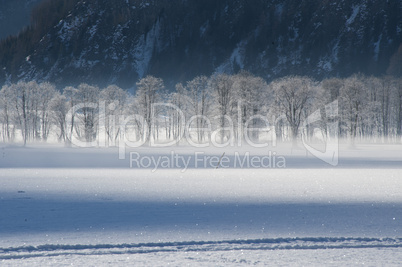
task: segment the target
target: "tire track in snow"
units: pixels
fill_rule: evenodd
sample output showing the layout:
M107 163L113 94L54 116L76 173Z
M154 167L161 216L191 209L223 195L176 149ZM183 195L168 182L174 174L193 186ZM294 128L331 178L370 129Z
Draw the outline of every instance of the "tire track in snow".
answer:
M313 238L283 238L267 239L212 241L165 242L155 243L121 244L67 245L50 244L35 246L25 246L4 248L0 248L0 260L18 259L38 257L51 257L67 255L99 255L157 253L170 252L168 253L185 252L213 252L243 250L308 250L331 249L354 249L377 248L402 248L402 238L351 238L343 237L339 238L329 237L315 237Z

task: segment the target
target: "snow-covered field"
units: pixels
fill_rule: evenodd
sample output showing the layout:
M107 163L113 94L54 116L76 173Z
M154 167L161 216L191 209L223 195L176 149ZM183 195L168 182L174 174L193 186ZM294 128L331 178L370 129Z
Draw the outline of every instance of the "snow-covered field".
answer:
M242 148L211 148L197 149L186 147L152 148L143 147L127 151L126 160L119 160L117 149L108 148L98 149L67 148L60 146L0 146L0 266L107 265L164 266L268 265L347 266L353 265L384 266L399 265L402 260L402 145L358 145L353 149L341 146L339 166L332 167L301 150L292 150L285 146L268 149ZM255 164L271 165L265 169L246 165L253 156ZM163 166L162 160L176 161L177 165ZM221 164L216 163L224 153Z

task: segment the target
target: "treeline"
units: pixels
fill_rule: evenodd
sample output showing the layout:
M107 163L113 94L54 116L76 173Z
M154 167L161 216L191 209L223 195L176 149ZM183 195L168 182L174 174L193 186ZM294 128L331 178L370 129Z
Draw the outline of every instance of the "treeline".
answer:
M108 145L116 145L122 138L133 142L162 141L176 140L184 135L188 136L190 143L203 144L212 140L221 144L234 144L236 140L243 140L247 138L255 143L271 140L280 141L297 140L303 134L308 138L326 139L331 137L329 127L335 123L337 127L336 136L353 140L368 140L380 138L385 142L400 142L402 134L402 79L388 76L379 78L356 75L344 79L332 78L318 82L308 77L289 76L269 82L243 71L235 75L220 74L209 77L199 76L184 84L178 83L173 93L166 90L162 79L151 76L143 78L137 82L137 92L133 95L113 84L103 89L87 84L81 84L77 87L66 87L60 90L48 82L38 83L34 81L5 85L0 89L0 139L4 142L13 142L22 138L25 144L32 141L47 141L50 136L56 136L59 141L69 143L74 138L86 142L91 142L103 138Z

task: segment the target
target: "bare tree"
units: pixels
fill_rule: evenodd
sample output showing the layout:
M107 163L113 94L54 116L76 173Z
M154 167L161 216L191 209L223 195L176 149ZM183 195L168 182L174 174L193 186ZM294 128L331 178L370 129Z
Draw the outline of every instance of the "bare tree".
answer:
M111 85L101 91L100 95L100 99L104 102L105 108L104 112L105 118L101 118L105 120L105 133L107 137L109 144L114 145L119 135L120 128L115 126L117 122L116 119L119 115L123 115L127 103L128 97L127 92L115 85Z
M167 128L167 132L166 134L168 139L177 140L180 136L180 134L186 129L182 129L183 119L188 119L191 116L188 112L189 108L189 104L192 102L188 98L187 94L187 90L182 83L178 83L175 87L175 91L169 94L168 98L169 102L175 106L180 110L185 112L186 116L185 118L181 117L177 110L172 109L168 109L165 119L165 124Z
M7 104L5 107L7 111L6 120L7 136L10 136L11 119L9 111L13 110L16 124L20 127L22 136L25 144L31 139L42 140L46 141L50 130L50 124L49 103L55 92L54 86L48 83L44 83L38 84L34 81L28 82L23 82L21 81L16 84L10 85L3 90L4 102L7 98Z
M393 94L394 104L396 112L396 135L399 142L401 142L402 134L402 78L395 78L393 81L392 85L393 89Z
M51 100L55 95L56 93L55 86L47 82L46 82L39 84L37 94L35 98L36 98L38 102L39 110L41 125L41 137L43 141L47 141L51 125L51 113L50 115L51 110L49 109Z
M380 81L381 103L381 107L382 127L382 131L384 140L387 141L389 136L390 113L390 101L392 85L392 81L391 77L383 77Z
M137 82L137 90L136 97L138 102L139 108L148 126L147 132L144 136L145 140L150 140L151 135L152 119L153 114L152 113L152 105L159 101L161 92L164 87L163 80L149 75Z
M16 84L11 86L12 92L15 97L13 98L14 102L13 104L15 108L16 114L16 120L21 130L21 134L23 139L24 145L32 138L36 137L37 129L37 101L34 100L34 95L37 90L38 85L35 81L26 83L26 82L21 81Z
M213 77L212 77L210 82L214 98L216 103L215 104L217 109L217 113L219 117L220 135L221 142L229 138L226 134L224 129L227 125L227 116L231 117L235 103L235 89L233 85L235 80L230 75L224 74L219 74Z
M67 102L67 106L69 111L72 111L73 107L78 104L78 89L77 89L73 87L69 86L64 88L63 92L63 96L66 100ZM76 115L74 111L69 115L72 117L67 118L66 116L66 141L68 146L71 143L74 130L76 128L75 123L75 119Z
M131 122L126 125L125 133L124 134L125 136L129 136L130 132L134 133L136 142L137 141L146 139L145 134L148 129L145 124L145 118L144 121L138 120L131 121ZM142 116L143 112L143 109L139 103L139 99L133 96L134 97L129 97L128 101L127 102L127 106L124 112L125 115L130 116L134 114L137 114Z
M338 99L340 94L340 91L343 86L344 81L342 79L338 78L330 78L322 81L322 87L326 95L327 100L327 104L332 102Z
M59 141L66 141L67 135L66 137L67 129L66 118L68 110L68 105L67 101L66 96L61 94L58 92L56 92L51 100L49 104L49 108L48 108L51 113L51 120L52 120L54 125L55 125L59 128L60 132L59 131L58 137Z
M15 103L15 95L12 90L11 85L4 85L0 91L0 122L2 126L2 138L4 142L8 142L13 141L15 133L15 126L14 128L15 120L15 108L12 103Z
M302 121L303 115L306 115L306 111L311 107L316 96L317 88L309 77L288 76L272 82L270 85L275 94L275 102L279 113L284 114L288 123L289 123L291 130L291 134L293 145L297 146L297 137L300 125Z
M249 128L246 124L250 122L250 118L251 120L253 130L247 134L258 142L259 132L256 130L259 125L259 121L256 117L257 115L261 115L262 112L267 113L267 110L263 110L266 108L266 103L271 100L267 97L267 89L268 85L262 78L254 76L250 73L245 71L241 71L240 73L234 76L235 97L241 114L238 114L238 116L241 121L241 125L242 129L238 132L242 135L237 138L243 138L243 129Z
M337 100L339 100L340 92L344 82L343 79L337 78L330 78L328 79L324 79L321 83L322 92L322 96L318 105L318 108L320 108L321 118L320 125L321 131L325 136L327 138L330 131L328 131L328 123L335 123L334 118L327 117L325 106ZM340 130L336 134L340 136L342 134ZM339 127L339 118L335 118L338 122L337 123Z
M83 128L83 132L77 132L77 134L83 136L87 142L91 142L95 140L97 135L98 112L98 108L90 107L93 106L98 105L99 96L100 92L98 87L89 85L84 83L78 86L77 97L80 103L85 106L80 110L80 117L82 124Z
M364 112L361 112L360 120L361 128L361 136L369 138L376 138L383 135L383 126L382 119L383 121L382 108L382 104L381 79L374 77L370 77L363 80L365 87L366 94L367 98L364 108Z
M363 81L363 77L358 75L354 75L344 80L344 85L341 89L340 95L341 103L342 117L343 121L346 125L349 136L352 144L353 144L355 139L357 135L358 126L363 112L363 106L366 102L367 96L365 89L365 85Z
M190 113L192 116L196 116L195 123L196 121L197 135L198 142L202 142L205 138L205 134L204 129L206 125L206 121L205 118L208 114L210 107L210 103L211 99L209 90L208 79L206 76L199 76L188 82L186 87L185 94L188 96Z

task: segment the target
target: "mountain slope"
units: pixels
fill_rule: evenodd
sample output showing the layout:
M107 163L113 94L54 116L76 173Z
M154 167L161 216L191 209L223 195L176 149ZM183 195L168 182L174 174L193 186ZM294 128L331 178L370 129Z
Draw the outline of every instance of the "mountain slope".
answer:
M248 0L174 0L118 0L114 1L98 0L55 0L45 2L33 13L33 25L19 36L3 41L0 45L0 82L27 79L49 80L59 85L75 84L83 81L100 85L115 83L125 88L133 87L137 80L148 73L164 78L168 85L187 80L201 74L209 75L214 72L236 72L240 69L246 69L268 80L288 74L310 75L318 79L329 76L347 76L356 72L378 75L384 74L389 66L391 58L402 42L402 3L398 1L355 0L351 1L341 0L334 1Z
M5 38L10 35L16 34L24 28L22 27L28 26L30 21L30 13L34 6L42 0L0 0L0 40Z

